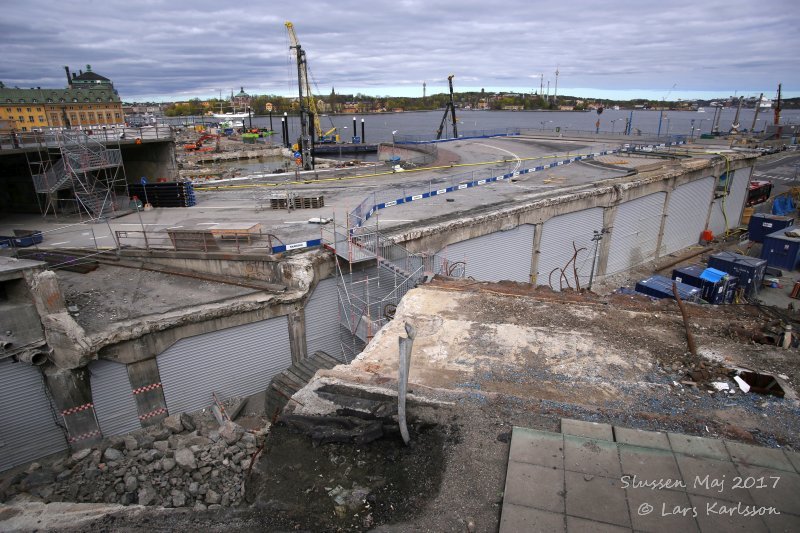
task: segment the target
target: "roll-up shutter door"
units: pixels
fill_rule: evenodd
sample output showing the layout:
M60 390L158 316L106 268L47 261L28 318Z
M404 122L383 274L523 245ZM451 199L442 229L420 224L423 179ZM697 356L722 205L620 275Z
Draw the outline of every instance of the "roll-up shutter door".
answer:
M708 177L679 186L671 193L667 210L667 216L660 255L669 254L698 243L702 232L704 230L715 181L715 177Z
M5 359L0 361L0 405L2 409L0 416L0 472L34 459L64 450L68 447L64 432L56 423L56 417L62 424L61 415L54 415L47 396L41 373L38 368Z
M623 271L650 260L654 258L657 244L657 240L663 216L664 204L666 193L656 193L626 202L618 206L610 237L609 256L606 269L607 275Z
M305 322L307 351L309 356L318 351L322 351L340 360L344 360L343 350L340 335L339 325L340 321L339 298L337 287L337 280L334 276L320 281L317 285L309 299L305 308Z
M96 360L89 365L93 402L100 429L104 436L123 434L141 428L135 399L132 392L126 364L103 360Z
M529 283L535 225L526 224L506 231L501 231L454 243L439 252L441 256L446 258L451 262L464 261L466 265L466 275L480 281L490 281L494 282L506 280Z
M273 376L291 366L291 354L288 331L288 319L282 316L249 324L237 326L180 340L157 357L157 361L168 411L172 414L195 411L212 405L212 391L221 399L236 396L245 396L265 391Z
M582 287L588 285L594 249L592 239L594 232L602 230L603 220L603 208L593 208L552 217L543 224L538 265L537 285L548 285L549 274L556 268L563 269L574 254L573 242L578 249L586 248L579 253L575 264L578 270L578 276ZM555 290L560 290L559 273L555 272L552 277L552 285ZM576 287L571 264L566 274L571 287Z
M735 226L740 226L741 219L749 189L749 185L751 178L753 167L747 167L735 171L734 185L731 194L729 205L731 219L735 221Z
M749 177L751 169L741 169L741 170L729 172L730 188L727 196L716 198L712 205L708 229L712 231L714 235L722 235L727 229L729 230L738 226L740 221L746 195L749 184Z

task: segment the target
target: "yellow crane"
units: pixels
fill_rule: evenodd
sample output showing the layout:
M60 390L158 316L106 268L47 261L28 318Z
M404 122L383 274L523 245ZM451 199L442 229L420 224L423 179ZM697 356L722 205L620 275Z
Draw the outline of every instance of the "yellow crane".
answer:
M319 116L321 111L318 107L317 102L312 90L312 85L305 53L300 43L292 23L287 21L285 24L290 42L289 48L294 51L297 65L298 77L299 101L301 112L301 146L305 146L302 141L305 136L309 146L308 150L310 155L312 138L314 134L319 142L335 142L339 136L330 137L336 130L335 126L326 132L322 132ZM305 151L303 151L305 161Z

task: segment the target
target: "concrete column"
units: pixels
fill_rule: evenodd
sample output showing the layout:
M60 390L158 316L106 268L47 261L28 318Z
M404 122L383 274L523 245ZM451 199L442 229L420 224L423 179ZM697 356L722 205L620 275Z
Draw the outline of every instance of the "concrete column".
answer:
M126 365L132 392L136 402L140 422L144 427L154 425L164 419L168 414L156 358L151 358Z
M538 224L534 224L534 236L533 240L531 261L530 276L530 283L537 286L538 270L538 265L540 250L540 246L543 227L543 222Z
M598 250L597 264L595 270L595 277L605 276L606 272L613 228L618 208L618 204L610 207L604 208L603 213L603 228L607 229L609 232L605 234L599 243ZM593 246L589 253L595 252Z
M93 403L88 369L84 367L75 369L61 369L53 365L46 365L44 372L46 386L55 405L58 410L68 434L68 442L72 448L84 448L98 443L102 438Z
M305 318L304 307L292 313L288 314L288 322L289 336L292 359L293 364L308 357L307 351Z
M660 258L661 252L663 245L663 238L667 221L668 213L668 209L671 197L672 191L668 190L665 195L665 199L662 214L662 218L660 227L657 239L656 248L654 258L656 259Z

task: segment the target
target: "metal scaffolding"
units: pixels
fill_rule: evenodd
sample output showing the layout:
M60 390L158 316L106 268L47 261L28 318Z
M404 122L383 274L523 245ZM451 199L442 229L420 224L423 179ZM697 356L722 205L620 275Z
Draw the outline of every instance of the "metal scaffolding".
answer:
M114 148L109 148L81 130L64 130L43 133L38 136L38 147L37 152L26 155L35 190L39 196L39 203L42 214L76 213L94 219L103 218L128 204L128 189L119 144ZM72 194L64 195L59 192L69 190Z
M465 273L464 263L451 264L445 259L435 254L414 254L380 233L377 225L349 228L336 226L335 221L322 229L322 241L324 246L336 254L337 284L343 349L350 358L358 354L383 326L391 320L402 297L410 290L434 274L463 277Z

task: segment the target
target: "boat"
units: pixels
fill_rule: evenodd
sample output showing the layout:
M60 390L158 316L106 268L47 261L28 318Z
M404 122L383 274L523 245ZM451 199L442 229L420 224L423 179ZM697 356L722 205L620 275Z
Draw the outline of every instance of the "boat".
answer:
M703 107L699 107L697 110L698 113L704 113L705 111L705 109Z
M773 103L771 99L762 99L760 103L760 108L772 108Z
M237 112L239 113L231 112L226 113L215 113L211 115L214 117L223 120L242 120L251 116L246 112Z

